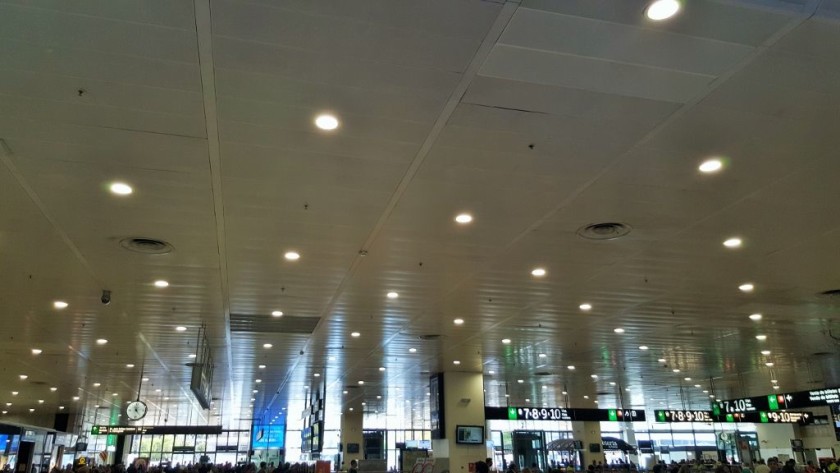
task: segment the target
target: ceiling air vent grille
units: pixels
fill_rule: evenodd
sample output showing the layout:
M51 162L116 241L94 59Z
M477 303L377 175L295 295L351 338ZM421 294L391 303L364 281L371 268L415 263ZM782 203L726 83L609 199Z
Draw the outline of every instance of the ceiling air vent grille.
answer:
M314 330L321 319L317 317L299 317L295 316L273 317L269 315L231 314L230 319L230 326L231 332L264 333L280 333L311 334Z
M591 224L580 228L576 233L583 238L593 240L611 240L623 237L631 232L632 228L626 224L615 222L607 222L601 223Z

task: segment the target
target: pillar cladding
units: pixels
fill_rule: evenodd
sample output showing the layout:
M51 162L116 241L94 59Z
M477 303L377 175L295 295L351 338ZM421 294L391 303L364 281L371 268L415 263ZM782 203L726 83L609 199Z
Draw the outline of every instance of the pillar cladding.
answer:
M349 470L351 460L355 459L359 460L363 459L363 412L358 412L345 410L342 414L341 419L341 431L340 435L342 450L341 460L344 464L336 466L336 471L342 470L345 471Z
M583 443L583 468L595 462L605 462L605 453L604 455L601 435L600 422L592 421L586 422L572 422L573 438L579 440ZM592 452L592 447L597 445L598 452Z
M448 464L448 470L452 473L467 473L469 464L484 460L487 456L486 440L487 434L484 412L484 396L483 377L482 373L455 372L445 372L443 379L443 389L445 424L444 438L437 440L433 440L432 445L436 460L436 471L440 471L440 467L437 463L438 459ZM477 426L484 429L484 439L478 444L457 443L457 426Z

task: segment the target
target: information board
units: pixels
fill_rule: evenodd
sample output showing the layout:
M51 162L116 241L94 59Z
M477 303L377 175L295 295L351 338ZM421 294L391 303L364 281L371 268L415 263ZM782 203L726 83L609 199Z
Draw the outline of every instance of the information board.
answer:
M125 435L148 434L219 434L222 432L222 425L212 426L136 426L118 425L114 426L102 425L93 425L91 428L91 435Z
M716 405L722 414L733 413L767 411L776 411L780 410L806 408L840 404L840 388L833 387L820 389L768 395L754 397L725 400L713 403L713 411Z
M712 422L733 423L738 422L761 423L788 423L809 424L814 422L814 417L812 412L766 411L740 412L726 413L702 410L654 410L656 422L678 423L683 422Z
M486 406L485 411L485 419L510 420L537 420L560 421L622 421L626 422L645 421L645 411L635 409L597 409L575 408L546 407L542 408L530 407L492 407Z

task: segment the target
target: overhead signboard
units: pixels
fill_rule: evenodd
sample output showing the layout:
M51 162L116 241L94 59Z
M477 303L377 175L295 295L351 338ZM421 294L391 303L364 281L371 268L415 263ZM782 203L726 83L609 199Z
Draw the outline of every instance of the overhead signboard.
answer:
M680 423L685 422L713 422L714 420L711 410L654 410L656 422Z
M542 408L530 407L485 407L485 418L500 420L538 420L561 421L623 421L628 422L645 421L645 411L635 409L595 409L546 407Z
M814 417L811 412L765 411L725 413L712 410L654 410L656 422L678 423L685 422L712 422L733 423L737 422L754 423L787 423L810 424L814 422Z
M222 425L212 426L132 426L122 425L124 426L93 425L91 429L91 435L127 435L150 434L220 434L222 431Z
M780 410L806 408L840 404L840 387L794 392L728 400L713 403L713 410L716 405L722 414L733 413L769 411L776 411Z

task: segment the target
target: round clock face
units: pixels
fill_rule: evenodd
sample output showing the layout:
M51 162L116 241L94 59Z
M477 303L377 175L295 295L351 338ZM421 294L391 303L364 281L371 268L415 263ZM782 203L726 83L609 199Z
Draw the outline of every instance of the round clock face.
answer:
M147 407L145 403L139 400L137 401L133 401L129 403L126 409L126 413L128 418L133 421L140 420L146 415L147 411Z

